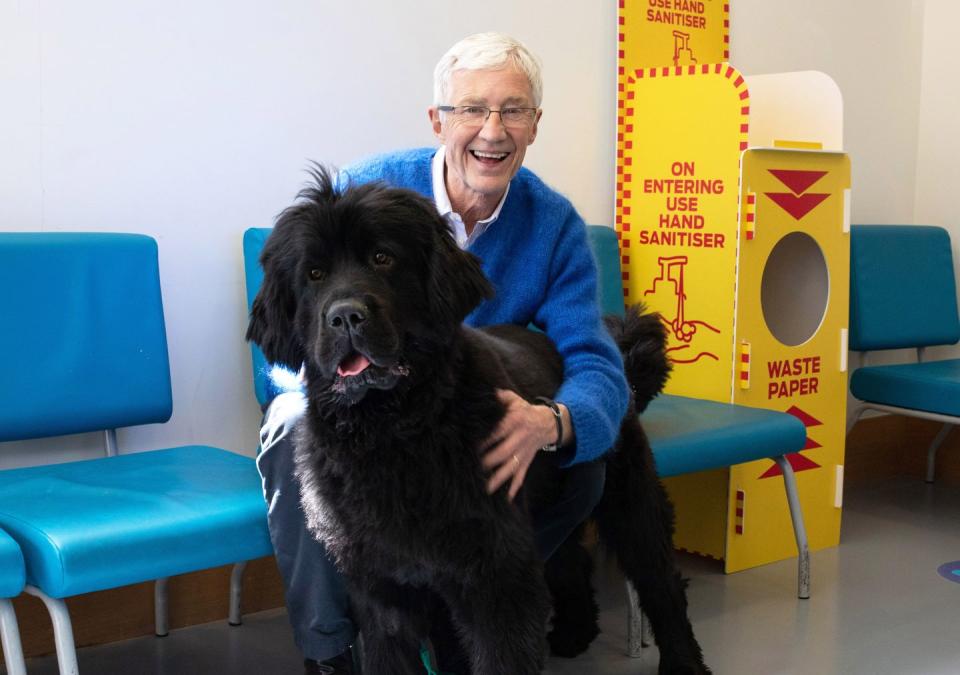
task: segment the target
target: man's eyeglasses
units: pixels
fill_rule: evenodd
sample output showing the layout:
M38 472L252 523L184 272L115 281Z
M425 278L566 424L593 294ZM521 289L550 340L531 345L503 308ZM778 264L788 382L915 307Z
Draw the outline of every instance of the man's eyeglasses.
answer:
M483 106L457 106L441 105L436 108L442 112L452 114L457 122L473 126L482 126L492 113L498 113L504 126L511 127L522 127L529 126L533 121L538 109L531 107L508 107L498 110Z

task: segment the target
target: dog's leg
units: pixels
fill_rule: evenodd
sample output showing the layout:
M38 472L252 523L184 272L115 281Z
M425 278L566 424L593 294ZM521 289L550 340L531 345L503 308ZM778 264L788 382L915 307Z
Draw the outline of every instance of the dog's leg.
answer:
M424 669L420 656L421 638L426 636L426 618L416 611L418 605L409 603L407 597L396 603L397 587L392 587L386 595L382 592L368 593L354 586L351 590L351 605L360 631L363 637L363 647L361 655L361 672L380 675L423 675ZM378 585L377 590L382 591L383 587Z
M450 585L444 594L450 609L455 629L461 637L463 647L471 659L471 675L534 675L541 672L544 666L546 654L545 636L549 611L549 593L535 558L512 560L509 565L496 565L485 574L481 582L464 586Z
M676 566L672 542L674 512L665 490L656 476L651 453L645 434L634 416L629 415L621 429L620 445L610 458L604 495L595 515L601 540L616 555L620 568L637 591L641 606L650 621L660 654L659 673L709 673L687 615L686 584Z
M585 651L598 634L598 609L592 584L593 560L581 543L584 528L581 524L545 563L545 576L553 601L552 629L547 637L552 654L568 658L574 657Z
M471 671L471 659L464 647L455 627L453 618L445 602L438 598L438 602L432 614L432 624L430 636L437 658L434 668L445 675L469 675Z

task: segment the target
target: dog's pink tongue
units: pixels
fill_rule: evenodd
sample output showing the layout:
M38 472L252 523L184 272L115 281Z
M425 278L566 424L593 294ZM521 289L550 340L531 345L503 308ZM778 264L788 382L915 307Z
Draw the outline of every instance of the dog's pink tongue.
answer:
M337 371L340 376L345 377L357 375L364 370L370 365L370 361L363 354L355 353L344 360L338 367Z

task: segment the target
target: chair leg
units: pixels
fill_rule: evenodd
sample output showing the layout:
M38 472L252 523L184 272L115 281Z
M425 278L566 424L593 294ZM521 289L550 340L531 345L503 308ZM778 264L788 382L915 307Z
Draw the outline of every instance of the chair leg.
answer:
M0 598L0 638L2 645L7 675L26 675L25 664L17 621L12 602L7 598Z
M639 604L639 598L637 593L630 581L626 579L625 583L627 595L627 632L628 638L627 655L632 658L642 657L642 649L650 646L654 641L651 623L645 616Z
M169 577L155 579L154 590L155 614L155 635L158 637L166 637L169 633L168 589Z
M70 617L64 600L50 597L37 588L28 585L24 589L26 593L39 598L43 601L52 620L56 650L60 675L78 675L79 671Z
M783 473L784 484L786 492L798 550L798 597L803 600L810 597L810 568L809 549L795 477L792 467L785 456L774 458Z
M864 407L854 400L848 407L847 411L846 430L846 435L849 435L859 418L864 411Z
M639 601L638 594L628 579L625 583L627 595L627 635L628 639L627 650L627 655L632 658L636 658L641 656L643 647L647 646L644 642L644 621L642 611L639 606Z
M247 561L242 561L234 564L231 576L230 589L230 602L228 623L232 626L238 626L242 624L242 613L241 608L242 586L243 576L247 565Z
M933 484L935 475L935 463L937 451L947 436L954 426L952 423L944 423L937 435L932 442L928 449L927 456L927 464L925 481Z

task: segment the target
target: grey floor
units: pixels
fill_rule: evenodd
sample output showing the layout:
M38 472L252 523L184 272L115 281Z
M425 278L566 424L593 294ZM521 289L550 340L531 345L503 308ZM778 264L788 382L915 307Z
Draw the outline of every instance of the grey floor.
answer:
M960 559L960 487L926 485L918 480L900 478L847 491L841 547L812 554L812 599L796 600L796 561L787 561L725 576L717 563L687 555L680 560L689 578L690 615L707 660L716 674L862 674L960 674L960 584L947 581L936 572L939 565ZM276 610L249 615L241 628L229 628L225 622L179 630L164 639L144 638L81 650L78 658L82 674L182 674L253 675L302 672L301 660L292 645L284 611ZM639 660L624 657L626 636L624 596L620 579L609 566L600 565L601 635L588 652L575 660L552 659L546 672L552 675L623 674L656 674L657 650L651 647ZM57 669L54 657L28 660L30 675L56 675Z

